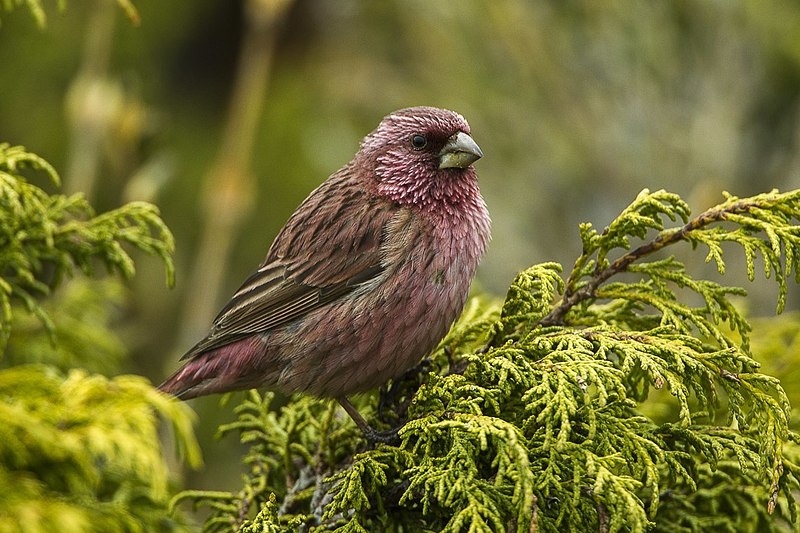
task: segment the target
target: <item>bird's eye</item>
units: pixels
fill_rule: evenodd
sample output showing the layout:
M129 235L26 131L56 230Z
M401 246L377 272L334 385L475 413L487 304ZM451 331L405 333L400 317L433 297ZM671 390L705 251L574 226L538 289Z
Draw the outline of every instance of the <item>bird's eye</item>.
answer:
M411 141L412 145L415 149L420 149L425 147L427 143L427 140L425 136L421 135L414 135Z

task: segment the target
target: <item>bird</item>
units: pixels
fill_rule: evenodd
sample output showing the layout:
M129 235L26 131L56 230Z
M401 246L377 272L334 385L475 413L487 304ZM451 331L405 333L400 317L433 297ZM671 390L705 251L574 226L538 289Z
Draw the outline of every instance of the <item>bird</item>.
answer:
M439 344L463 310L478 265L490 242L490 216L482 196L473 164L483 156L466 120L454 111L421 106L398 110L384 117L376 128L364 137L354 158L310 193L281 228L259 268L244 282L214 320L209 333L183 355L184 365L159 386L160 390L184 400L210 394L258 388L336 399L370 440L381 440L381 434L367 423L347 397L378 387L410 369Z

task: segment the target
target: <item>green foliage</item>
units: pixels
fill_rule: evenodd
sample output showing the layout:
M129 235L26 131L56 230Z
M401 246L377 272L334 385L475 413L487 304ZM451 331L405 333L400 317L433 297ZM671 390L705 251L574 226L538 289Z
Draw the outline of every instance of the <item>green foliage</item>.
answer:
M12 306L13 316L10 335L4 356L0 361L0 367L31 363L47 364L65 372L73 367L112 376L122 370L122 365L128 351L122 337L112 332L120 330L120 316L127 300L124 286L115 278L95 280L78 277L53 292L52 296L40 302L41 309L47 317L51 328L47 329L41 320L30 314L20 305Z
M44 27L46 20L46 16L44 7L42 4L41 0L2 0L2 6L6 11L10 11L14 8L21 5L25 5L40 27ZM63 9L66 0L60 0L58 4L60 9Z
M40 28L45 28L47 17L43 0L0 0L0 7L9 12L16 7L23 5L27 8ZM119 5L133 23L139 23L139 15L132 1L130 0L116 0ZM67 2L66 0L57 0L56 4L59 10L65 9Z
M113 211L96 215L82 195L51 195L25 180L19 173L25 169L40 170L55 183L59 183L58 175L46 161L20 147L0 143L0 272L0 325L0 348L4 347L8 337L13 316L11 299L16 299L41 320L48 330L53 331L53 324L35 297L48 294L64 277L79 270L89 277L95 273L97 261L103 263L108 270L130 278L135 272L134 262L123 246L128 245L161 258L167 269L167 281L172 284L173 270L171 255L174 248L173 237L160 217L156 206L143 202L133 202Z
M475 298L438 350L417 368L377 393L360 398L359 408L377 428L404 422L399 444L370 448L349 420L329 403L299 396L278 407L271 396L252 392L236 410L238 420L221 428L221 434L237 431L249 449L242 489L236 492L186 492L181 497L212 508L204 530L403 531L785 531L797 523L794 492L800 490L797 436L790 431L790 401L778 380L761 372L751 349L750 324L731 300L745 295L744 289L693 278L676 257L649 258L679 241L706 247L721 274L725 269L721 243L741 245L751 279L757 258L763 259L765 276L774 276L779 286L778 311L783 309L789 279L798 277L800 190L782 194L775 191L744 199L727 196L724 202L692 218L685 203L673 193L644 191L602 233L582 224L583 252L564 281L560 265L548 263L531 267L515 279L502 306ZM665 220L683 224L666 228Z
M158 432L161 419L171 424L178 449L191 466L200 464L199 450L191 429L192 415L188 407L164 396L138 376L105 377L88 373L86 369L111 373L117 371L126 350L111 321L124 300L123 288L115 278L92 280L74 275L96 276L96 264L103 264L110 273L128 277L134 274L134 263L125 246L161 257L171 280L173 239L154 206L135 202L97 216L81 196L50 195L21 176L22 171L40 171L56 185L60 179L49 163L21 148L0 143L0 344L7 357L0 378L0 531L30 531L101 532L122 531L174 531L187 529L183 517L170 518L167 512L172 489Z
M800 352L800 311L794 311L775 317L765 317L752 320L753 329L759 333L751 339L751 346L753 353L757 353L762 364L762 371L767 374L780 376L784 385L791 404L793 408L793 422L791 426L795 431L800 427L797 410L800 405L800 366L796 362Z
M0 530L5 532L24 531L163 531L180 529L180 525L165 514L171 492L157 432L159 416L172 422L177 440L191 463L198 464L199 452L193 439L190 413L184 406L165 397L150 386L142 377L125 376L109 379L77 370L62 375L45 366L26 365L0 371L0 494Z

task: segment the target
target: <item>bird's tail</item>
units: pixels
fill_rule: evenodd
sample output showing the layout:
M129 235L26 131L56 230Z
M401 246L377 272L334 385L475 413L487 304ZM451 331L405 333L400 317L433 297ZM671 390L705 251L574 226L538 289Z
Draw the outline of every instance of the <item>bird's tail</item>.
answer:
M258 385L259 381L253 367L253 361L264 357L264 343L257 337L248 337L208 352L197 355L190 359L157 388L161 391L175 396L180 399L185 400L205 395L251 388Z
M209 382L208 378L203 376L202 367L195 364L197 359L190 361L174 373L157 387L161 391L170 394L182 400L186 400L212 392L203 392L203 384Z

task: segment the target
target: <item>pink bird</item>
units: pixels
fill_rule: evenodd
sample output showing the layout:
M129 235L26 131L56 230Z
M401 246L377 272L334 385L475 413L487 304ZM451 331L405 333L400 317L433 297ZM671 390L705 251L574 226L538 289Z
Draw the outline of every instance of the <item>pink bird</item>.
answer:
M455 112L429 107L414 107L394 112L383 119L376 129L364 138L353 160L327 179L302 202L275 239L261 267L247 279L215 319L210 332L181 358L188 361L159 387L182 399L236 390L264 387L288 393L300 392L337 399L370 440L381 440L380 434L369 426L346 397L372 389L402 374L434 349L463 310L474 274L490 240L490 218L472 164L483 156L464 118Z

